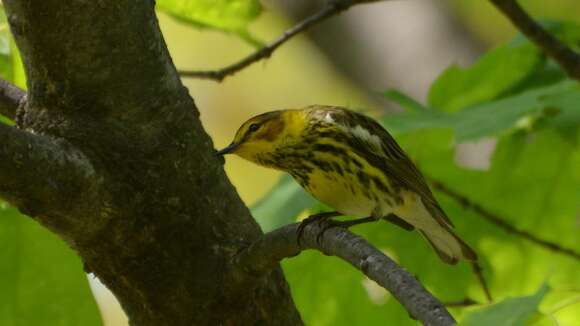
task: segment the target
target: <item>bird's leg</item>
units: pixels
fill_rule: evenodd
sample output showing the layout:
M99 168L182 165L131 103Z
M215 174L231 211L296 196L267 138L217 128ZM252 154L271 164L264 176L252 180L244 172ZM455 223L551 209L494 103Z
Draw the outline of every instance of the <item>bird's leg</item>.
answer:
M300 240L306 226L314 222L320 222L325 221L333 217L336 217L342 215L338 212L334 211L330 212L324 212L316 214L311 215L302 221L298 227L297 232L297 240L299 246L300 244Z
M349 228L356 225L372 222L376 222L378 220L377 219L371 216L368 217L355 219L354 220L340 221L334 221L332 220L328 222L329 227L325 227L325 229L331 228L332 227L336 227Z
M325 232L329 229L335 227L349 228L356 225L372 222L376 222L377 220L375 217L371 216L368 217L355 219L354 220L340 221L329 220L327 223L318 234L316 239L319 244L321 239L321 238L324 233Z
M349 228L356 225L373 222L383 219L384 220L400 227L405 230L410 231L414 230L414 226L405 221L396 215L392 213L388 215L381 218L376 218L375 216L371 216L363 218L353 219L355 220L339 221L329 220L326 224L318 234L316 239L319 244L321 239L321 238L324 233L329 229L335 227ZM316 220L321 221L325 221L332 217L338 216L341 214L334 212L329 212L330 216L319 217L315 215L312 216L304 220L303 223L310 219L312 217ZM301 235L301 231L302 223L299 227L299 235ZM335 215L331 213L337 213ZM320 213L323 214L328 214L326 213Z

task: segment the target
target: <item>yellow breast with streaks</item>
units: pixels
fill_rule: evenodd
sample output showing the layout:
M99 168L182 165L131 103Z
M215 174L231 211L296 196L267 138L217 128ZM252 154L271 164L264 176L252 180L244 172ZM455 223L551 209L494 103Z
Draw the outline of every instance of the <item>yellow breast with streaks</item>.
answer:
M312 195L327 206L331 207L342 214L363 217L371 216L376 209L382 214L386 215L392 210L385 200L384 195L376 191L372 185L364 186L354 174L337 175L334 173L321 170L314 170L309 176L309 181L305 188Z

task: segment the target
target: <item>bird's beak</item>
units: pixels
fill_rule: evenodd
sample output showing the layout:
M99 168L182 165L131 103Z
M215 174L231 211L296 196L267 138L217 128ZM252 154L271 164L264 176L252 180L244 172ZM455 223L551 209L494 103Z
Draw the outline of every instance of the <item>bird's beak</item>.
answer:
M236 150L239 146L239 144L235 143L231 143L231 144L221 150L217 151L216 154L218 156L223 156L223 155L231 153Z

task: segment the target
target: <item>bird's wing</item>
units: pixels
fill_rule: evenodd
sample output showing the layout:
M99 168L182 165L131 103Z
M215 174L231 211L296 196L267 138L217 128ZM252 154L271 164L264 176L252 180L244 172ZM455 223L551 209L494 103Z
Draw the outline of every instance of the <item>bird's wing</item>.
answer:
M452 223L443 211L437 202L427 184L423 176L412 161L396 142L394 138L378 123L374 120L364 115L351 111L337 108L331 112L334 122L349 129L348 135L353 142L352 147L360 151L362 156L368 158L369 163L381 169L387 176L394 186L410 190L418 194L421 198L424 204L431 213L439 222L452 227Z

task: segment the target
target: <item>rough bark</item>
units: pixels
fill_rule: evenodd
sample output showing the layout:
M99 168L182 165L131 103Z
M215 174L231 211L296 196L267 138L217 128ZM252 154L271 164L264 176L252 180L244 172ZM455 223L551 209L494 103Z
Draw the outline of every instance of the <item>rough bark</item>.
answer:
M96 274L115 294L134 325L302 325L280 270L276 268L248 291L241 291L228 282L228 262L237 251L260 236L261 232L225 175L220 161L214 156L212 143L200 124L198 111L179 79L159 30L152 0L50 0L38 1L4 0L9 23L24 61L29 88L27 104L18 113L20 130L0 125L0 135L3 140L0 152L0 195L62 237L80 255L88 270ZM23 153L22 159L15 159L15 153Z

